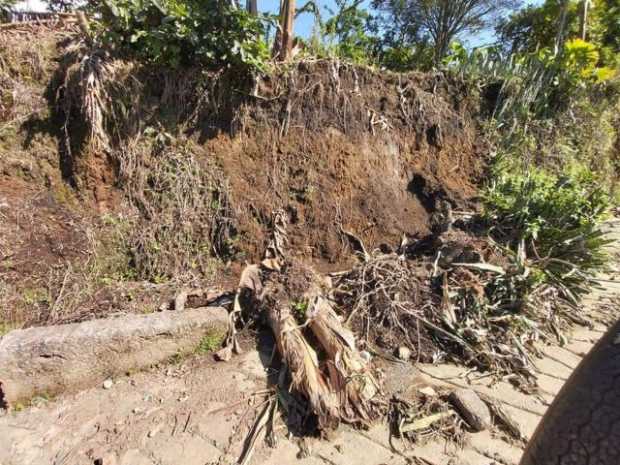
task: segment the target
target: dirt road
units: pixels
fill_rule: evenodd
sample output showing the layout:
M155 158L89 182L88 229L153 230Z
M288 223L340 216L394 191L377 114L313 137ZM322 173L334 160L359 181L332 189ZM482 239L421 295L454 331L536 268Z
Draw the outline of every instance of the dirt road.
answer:
M116 465L203 465L209 463L234 464L240 455L245 436L265 399L271 354L270 344L264 343L257 348L247 347L246 353L225 364L217 364L205 356L195 356L174 364L124 376L107 389L102 386L75 395L50 399L35 399L32 406L0 415L0 465L52 464L57 465L82 465L93 464ZM421 383L443 386L466 386L496 399L519 424L525 436L530 436L553 398L576 365L603 333L620 305L620 272L615 270L601 278L603 287L587 298L586 307L595 322L593 328L577 327L566 346L539 346L544 356L536 361L539 372L539 391L531 394L520 393L507 380L493 384L492 379L450 364L413 366L391 365L386 367L387 390L406 390ZM287 438L284 426L278 432L279 443L272 449L260 441L250 463L260 465L298 463L306 465L325 464L396 465L410 463L417 457L436 465L458 464L462 465L517 464L522 452L521 446L498 433L487 431L468 435L462 449L450 442L438 440L408 448L401 444L395 444L400 450L395 452L389 444L387 425L380 424L367 431L357 431L344 427L329 440ZM620 240L620 223L612 224L612 235Z

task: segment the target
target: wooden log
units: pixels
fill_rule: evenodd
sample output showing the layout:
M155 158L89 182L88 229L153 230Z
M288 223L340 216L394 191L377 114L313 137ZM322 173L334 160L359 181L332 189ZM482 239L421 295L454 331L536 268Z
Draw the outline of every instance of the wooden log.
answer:
M218 306L179 312L169 311L145 315L131 315L72 324L32 328L12 331L0 339L0 400L7 404L26 401L37 395L54 395L100 385L106 378L145 368L168 359L177 354L186 354L194 351L204 336L221 336L224 340L228 326L228 311Z

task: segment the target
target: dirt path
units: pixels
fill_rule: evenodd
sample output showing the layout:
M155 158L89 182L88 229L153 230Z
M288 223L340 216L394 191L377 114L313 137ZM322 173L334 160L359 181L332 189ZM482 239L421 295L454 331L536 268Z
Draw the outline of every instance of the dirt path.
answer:
M95 388L76 395L52 399L35 399L32 407L0 416L0 465L52 464L57 465L82 465L93 464L116 465L203 465L208 463L233 464L239 456L246 433L265 398L271 353L267 343L262 351L251 348L228 364L216 364L207 357L196 356L176 364L126 376L115 380L111 389ZM592 329L577 327L565 347L541 346L544 357L536 361L539 372L540 392L530 395L520 393L507 381L492 384L491 379L450 364L411 366L396 365L385 367L390 390L405 390L412 385L424 382L435 385L467 386L498 400L521 427L524 434L529 437L557 392L584 355L605 331L605 324L620 306L620 269L602 277L603 289L595 291L587 300L587 309L596 322ZM461 465L518 464L522 451L519 446L498 434L487 432L468 434L463 450L441 440L396 452L389 445L387 425L381 424L367 431L354 431L344 426L330 441L287 439L284 427L278 433L279 441L275 448L269 448L261 442L250 463L263 465L297 463L306 465L325 464L399 465L411 462L412 457L422 458L435 465ZM614 239L620 240L620 222L610 225Z

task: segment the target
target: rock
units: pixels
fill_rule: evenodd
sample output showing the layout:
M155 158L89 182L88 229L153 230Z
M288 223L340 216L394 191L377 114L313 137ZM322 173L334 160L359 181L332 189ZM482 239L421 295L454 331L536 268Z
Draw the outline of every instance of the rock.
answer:
M106 389L110 389L112 388L114 383L113 382L111 379L106 379L103 383L103 388Z
M429 398L433 398L438 397L438 394L435 389L430 386L425 386L425 387L418 389L418 392Z
M455 391L450 394L449 400L464 419L474 431L479 432L489 428L492 423L490 411L488 407L473 390L463 388Z
M400 360L407 361L411 358L411 350L408 348L404 346L399 346L401 347L398 347L396 355Z

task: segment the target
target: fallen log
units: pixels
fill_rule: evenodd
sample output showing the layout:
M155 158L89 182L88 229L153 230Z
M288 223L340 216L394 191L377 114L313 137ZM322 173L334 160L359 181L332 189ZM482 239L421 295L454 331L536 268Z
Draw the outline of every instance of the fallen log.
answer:
M169 311L145 315L131 315L72 324L24 329L12 331L0 339L0 400L9 405L29 400L38 395L54 395L91 387L103 382L106 378L145 368L166 360L178 354L186 354L194 351L203 337L225 336L228 328L228 312L219 306L178 312Z

